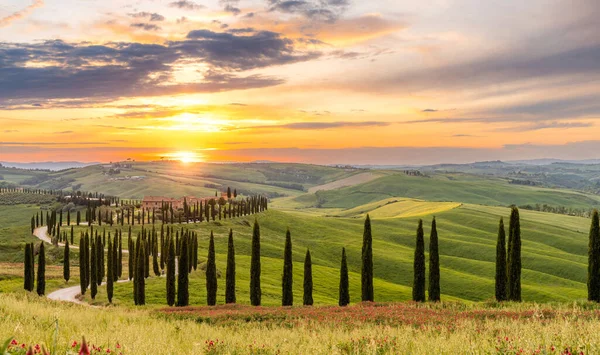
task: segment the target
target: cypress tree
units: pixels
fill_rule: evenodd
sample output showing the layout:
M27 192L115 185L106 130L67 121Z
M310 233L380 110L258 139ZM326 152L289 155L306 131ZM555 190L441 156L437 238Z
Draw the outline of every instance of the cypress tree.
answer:
M432 227L430 236L429 255L429 284L428 297L429 301L439 302L441 298L440 285L440 269L439 258L438 237L435 216L432 222Z
M345 248L343 248L342 251L341 267L340 272L339 296L339 306L347 306L350 302L349 289L349 285L348 270L346 256Z
M217 277L216 268L215 253L214 238L212 230L211 233L209 243L208 254L206 268L206 278L207 300L207 305L212 306L216 305L217 289Z
M68 282L70 278L70 256L69 243L68 238L65 243L63 261L63 276L65 280L65 282Z
M236 276L235 253L232 228L230 229L228 241L227 265L226 274L226 278L225 303L236 303Z
M419 220L417 232L416 245L414 256L414 275L413 288L412 295L413 301L420 302L425 302L425 274L426 272L425 267L424 244L424 235L423 231L422 220Z
M588 301L600 302L600 224L598 211L594 209L592 216L592 220L589 235L588 265L588 279L587 283L588 291Z
M31 231L32 235L34 233L35 225L35 219L32 215L31 220Z
M117 269L118 267L117 274L117 278L121 278L122 276L122 233L120 230L119 234L118 249L118 256Z
M261 275L260 252L260 228L256 219L255 220L253 229L252 244L251 259L250 282L250 292L251 304L254 306L260 306L261 302L261 288L260 279Z
M45 294L45 253L44 244L45 243L41 242L38 256L38 260L37 283L37 294L41 296Z
M496 263L495 286L495 297L498 302L505 301L507 300L507 263L506 240L505 230L503 220L501 217L499 224L498 236L497 240L496 253Z
M97 239L95 243L94 238L92 238L91 243L91 256L90 289L90 294L92 299L95 299L97 292L97 278L98 274L97 270L98 266L97 250L98 246Z
M282 281L282 306L293 306L293 273L292 250L291 235L288 227L286 234L285 246L284 251L284 261Z
M118 280L118 261L119 263L118 254L118 244L117 246L118 240L118 234L116 233L113 239L113 244L111 252L113 253L112 258L113 267L112 270L112 274L110 274L113 278L114 283Z
M29 267L30 273L30 278L29 276L30 282L30 287L29 291L33 291L35 284L34 286L35 280L35 246L33 242L32 242L29 249L30 255L30 269Z
M188 265L187 238L182 238L181 245L178 267L177 299L177 307L183 307L189 305L189 275L188 271L189 267Z
M28 291L32 291L33 289L33 281L31 278L31 271L32 263L30 250L31 246L28 242L25 246L24 263L24 289Z
M131 280L134 278L135 265L134 261L136 252L135 249L133 241L131 238L131 233L129 233L128 242L128 279Z
M146 249L144 245L147 241L141 240L139 244L138 254L135 259L136 261L135 284L136 305L145 305L145 272L146 262L143 260L148 258L146 254Z
M303 289L304 293L303 298L303 305L308 306L313 306L313 291L312 268L312 264L310 252L307 248L304 264L304 276Z
M114 271L114 257L112 241L110 240L112 239L109 235L108 240L107 263L107 296L110 304L112 301L113 293Z
M166 280L167 296L167 304L172 307L175 303L175 252L175 248L173 238L168 238L168 242L169 242L167 251L168 255L167 260Z
M95 237L96 241L96 252L95 250L96 256L96 271L97 275L96 278L97 286L101 286L103 278L104 260L104 248L101 237Z
M513 206L511 211L509 236L508 251L508 300L517 302L521 302L521 244L520 221L518 208Z
M87 289L87 282L85 276L85 261L84 263L85 257L85 237L82 235L80 239L79 248L80 246L79 261L80 283L80 291L81 295L85 295L85 293Z
M372 239L371 224L369 215L367 215L364 225L362 252L361 283L362 302L367 301L374 302L373 278Z
M193 248L192 261L193 259L192 265L194 270L197 270L198 260L198 238L196 234L194 232L193 241Z
M79 210L78 209L76 216L76 225L79 226L81 221L81 215Z

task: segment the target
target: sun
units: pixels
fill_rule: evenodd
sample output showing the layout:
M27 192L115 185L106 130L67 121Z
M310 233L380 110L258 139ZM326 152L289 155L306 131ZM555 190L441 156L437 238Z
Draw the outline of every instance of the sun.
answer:
M170 159L177 160L178 160L183 163L187 164L190 163L201 162L203 161L201 156L194 152L186 151L180 151L172 153L171 153L164 155Z

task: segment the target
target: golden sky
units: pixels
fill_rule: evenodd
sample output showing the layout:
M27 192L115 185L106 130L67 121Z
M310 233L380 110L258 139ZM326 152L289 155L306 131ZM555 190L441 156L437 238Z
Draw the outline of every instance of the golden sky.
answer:
M390 0L286 0L154 1L7 0L0 3L0 161L94 161L176 159L191 161L236 161L269 160L323 163L420 164L482 160L550 158L575 159L599 158L600 78L600 7L596 0L546 0L487 2L472 0L435 0L422 2Z

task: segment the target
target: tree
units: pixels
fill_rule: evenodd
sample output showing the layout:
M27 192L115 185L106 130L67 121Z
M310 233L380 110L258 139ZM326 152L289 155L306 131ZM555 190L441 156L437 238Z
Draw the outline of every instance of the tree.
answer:
M225 303L236 303L236 276L235 253L232 228L230 229L228 241L227 265L226 274L226 278Z
M121 278L122 276L122 234L120 230L119 234L118 247L118 252L117 271L117 278Z
M97 248L102 246L98 244L98 240L94 241L94 238L92 238L91 243L91 259L90 282L90 294L92 299L94 300L97 293L97 285L98 287L97 281L98 273L97 271L98 267Z
M500 218L496 250L496 263L495 286L495 294L496 300L500 302L507 300L507 264L506 241L505 230L503 220L504 219Z
M292 250L291 235L288 227L286 234L285 246L284 251L284 261L282 281L282 306L293 306L293 273Z
M588 279L587 283L588 291L588 301L600 302L600 228L599 215L597 210L594 210L592 214L592 220L589 235L588 265Z
M178 272L177 295L177 307L183 307L189 304L189 282L188 275L189 277L188 268L189 270L188 261L188 254L187 250L188 246L187 238L182 238L180 255L179 256Z
M367 215L364 225L362 252L361 281L361 289L362 301L368 301L373 302L374 300L373 279L372 240L371 224L369 215Z
M135 287L134 293L135 297L135 301L136 305L145 305L145 275L146 261L143 259L148 259L146 253L145 240L140 240L136 247L137 254L135 259L136 263L136 267L134 279Z
M25 246L24 263L24 289L28 291L32 291L34 282L32 276L31 278L32 272L32 263L33 265L32 257L33 253L31 251L31 244L27 243Z
M85 295L87 288L87 283L85 269L85 237L81 235L79 246L80 250L79 257L79 262L80 284L80 291L81 295Z
M153 244L153 250L152 254L153 258L153 269L154 273L156 276L160 276L160 270L158 260L158 244L154 243Z
M349 285L348 270L346 256L345 248L343 248L342 251L341 267L340 272L339 296L339 306L347 306L350 302L349 289Z
M229 186L227 189L227 198L230 199L231 199L232 195L231 189Z
M308 306L313 306L313 291L312 268L312 264L310 252L307 248L304 264L304 273L303 292L304 290L303 299L303 305Z
M508 255L508 301L521 302L521 241L520 224L519 211L517 207L513 206L511 212L509 230Z
M250 282L250 292L251 304L254 306L260 306L261 302L261 287L260 280L261 274L260 251L260 228L258 223L256 219L255 220L253 229L252 244L251 259Z
M112 241L109 235L108 241L107 264L107 296L110 304L112 301L113 293L114 273L114 257Z
M207 300L207 305L212 306L216 305L217 289L217 278L214 239L213 232L211 231L209 243L208 254L206 268L206 278Z
M439 258L438 237L435 217L434 216L432 223L430 238L429 253L429 288L428 297L429 301L439 302L441 298L440 285L440 269Z
M42 242L41 241L40 245L38 257L38 261L37 282L37 294L41 296L45 294L45 254L44 243Z
M175 260L175 248L173 238L169 238L167 264L166 278L167 298L167 304L172 307L175 303L175 265L176 267Z
M425 269L424 242L424 235L423 231L422 220L419 220L417 232L416 245L414 256L414 277L412 295L413 301L420 302L425 302L425 275L426 271Z
M78 209L76 216L76 225L79 226L81 221L81 214L79 210Z
M35 225L35 219L32 215L31 220L31 231L32 235L34 233Z

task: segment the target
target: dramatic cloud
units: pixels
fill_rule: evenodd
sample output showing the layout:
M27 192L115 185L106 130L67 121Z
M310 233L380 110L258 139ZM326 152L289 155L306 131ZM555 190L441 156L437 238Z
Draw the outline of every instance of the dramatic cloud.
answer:
M142 12L139 12L135 13L129 13L128 15L131 17L136 18L140 18L149 19L149 21L153 22L160 21L164 21L165 17L157 13Z
M161 29L158 25L152 24L139 23L135 23L130 25L131 27L140 28L149 31L157 31Z
M171 2L168 6L187 10L199 10L205 8L205 6L203 5L197 4L191 1L185 0L181 0L179 1Z
M238 6L239 2L239 0L219 0L219 2L223 7L224 11L228 12L234 15L237 15L241 13L241 11Z
M44 0L33 0L32 4L28 6L21 10L1 19L0 20L0 28L7 26L12 22L19 19L23 18L37 8L44 6Z
M310 0L268 0L270 11L277 11L287 13L299 14L314 20L329 22L335 22L347 8L349 4L349 0L320 0L316 1Z
M256 129L259 128L280 128L294 130L317 130L321 129L344 128L371 127L376 126L387 126L391 124L390 122L369 121L363 122L352 122L340 121L338 122L298 122L281 125L271 126L266 126L252 127Z
M318 58L319 53L298 51L294 47L294 42L273 32L259 32L252 35L239 36L229 33L219 33L206 30L199 30L188 33L187 40L169 42L165 45L130 43L110 43L103 45L92 45L85 43L69 43L58 40L34 44L0 43L0 101L11 99L30 99L77 98L98 99L106 97L143 96L206 92L265 87L281 84L281 79L254 74L243 78L234 72L280 65ZM172 80L173 65L180 61L202 62L209 66L201 81L189 83L177 83Z

